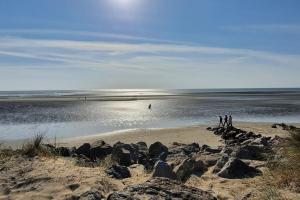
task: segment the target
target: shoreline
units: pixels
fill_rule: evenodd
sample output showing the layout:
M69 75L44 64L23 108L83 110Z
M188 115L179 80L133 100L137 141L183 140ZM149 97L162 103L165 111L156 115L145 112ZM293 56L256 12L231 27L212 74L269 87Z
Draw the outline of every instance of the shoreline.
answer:
M159 141L167 145L171 145L173 142L186 143L192 143L194 142L200 145L206 144L215 147L222 145L220 138L210 133L210 131L206 130L207 127L212 126L213 125L209 124L204 125L197 125L180 127L168 128L145 128L127 129L114 131L95 134L82 136L77 136L65 138L47 138L47 135L45 140L47 143L54 144L54 143L59 146L69 146L67 147L78 146L84 143L92 143L98 140L103 140L108 143L112 145L119 141L126 143L135 143L140 141L144 141L149 144ZM259 122L239 122L235 123L235 127L259 133L266 136L273 136L277 135L283 137L287 137L287 132L280 129L274 129L270 126L274 123ZM30 137L28 139L0 140L0 142L3 146L10 147L14 149L21 148L24 143L30 141ZM293 125L299 126L299 123L293 123Z

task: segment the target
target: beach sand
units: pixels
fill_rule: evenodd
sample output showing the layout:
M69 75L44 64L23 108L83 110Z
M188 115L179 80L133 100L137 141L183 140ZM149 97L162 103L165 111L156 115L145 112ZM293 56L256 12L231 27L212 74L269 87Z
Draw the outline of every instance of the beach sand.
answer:
M158 129L140 129L121 131L110 133L100 134L88 136L63 139L57 141L60 145L71 146L78 146L86 142L91 143L97 140L104 140L106 143L113 144L119 141L125 143L136 143L142 141L146 142L148 146L149 145L157 141L159 141L164 144L168 146L174 142L185 143L198 143L200 146L205 144L210 146L215 147L222 145L220 137L215 135L211 132L205 129L209 126L207 125L202 125L198 126L178 128ZM272 123L256 123L240 122L234 125L238 128L257 133L267 136L273 136L277 135L282 137L286 137L288 135L287 132L280 129L275 129L271 128Z

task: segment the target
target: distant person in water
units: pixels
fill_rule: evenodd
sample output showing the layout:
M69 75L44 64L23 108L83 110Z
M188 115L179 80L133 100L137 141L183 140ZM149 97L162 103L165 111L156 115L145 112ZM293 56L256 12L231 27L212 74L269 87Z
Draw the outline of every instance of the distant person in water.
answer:
M230 114L228 121L228 125L229 127L233 127L232 116Z
M224 125L223 125L225 128L225 124L228 128L228 117L229 116L225 115L224 120Z
M219 116L219 126L218 124L219 127L223 126L223 120L222 116Z
M151 111L152 106L150 103L148 106L149 111L150 109Z

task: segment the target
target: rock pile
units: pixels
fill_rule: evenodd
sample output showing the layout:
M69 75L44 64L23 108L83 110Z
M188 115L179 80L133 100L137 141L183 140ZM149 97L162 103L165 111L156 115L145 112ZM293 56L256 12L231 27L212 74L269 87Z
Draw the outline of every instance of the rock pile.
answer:
M142 184L127 187L122 191L113 193L106 199L111 200L131 200L154 199L175 199L182 200L180 199L197 200L217 200L211 194L202 190L196 188L190 187L184 185L179 182L166 178L154 178Z
M108 156L110 156L114 164L106 170L107 175L113 178L120 179L127 178L131 176L129 168L136 165L141 166L152 173L152 178L146 183L128 187L121 191L112 194L107 198L111 200L118 199L200 199L216 199L208 193L198 189L185 186L180 183L187 181L192 174L200 176L207 171L209 167L213 167L212 172L217 176L230 179L245 178L253 177L261 174L260 170L249 165L249 160L257 160L261 161L266 160L272 151L273 146L281 142L282 138L277 137L273 138L269 137L264 137L260 134L257 134L232 127L226 128L220 127L212 128L207 129L224 139L224 145L217 148L213 148L207 145L199 146L197 143L185 144L175 142L168 147L159 142L155 142L148 147L145 142L139 142L135 144L127 144L118 142L112 146L101 140L91 144L86 143L77 148L70 149L65 147L55 148L52 150L63 156L71 156L78 160L86 166L93 166L93 163L101 162Z

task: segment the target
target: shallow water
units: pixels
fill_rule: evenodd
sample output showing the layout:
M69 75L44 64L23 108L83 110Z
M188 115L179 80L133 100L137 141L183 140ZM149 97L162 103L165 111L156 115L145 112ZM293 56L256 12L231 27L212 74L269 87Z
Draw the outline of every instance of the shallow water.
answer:
M0 139L16 139L27 138L37 133L46 133L48 137L67 137L89 135L99 133L126 129L143 128L160 128L175 127L205 124L213 124L217 123L219 115L232 114L234 121L259 122L279 122L294 123L299 122L300 116L300 89L255 89L239 90L235 90L123 90L77 91L44 91L22 92L0 92L0 98L9 100L0 102ZM139 100L125 100L111 101L111 96L116 97L132 97ZM62 101L57 101L57 98L74 97L82 100ZM107 101L93 100L95 101L88 101L93 98L97 99L99 97ZM33 98L29 101L22 101L22 98ZM152 104L152 110L148 109L148 104ZM47 98L47 101L40 101L41 98ZM48 100L54 96L56 100ZM87 96L87 102L83 99ZM36 97L39 101L33 101Z

